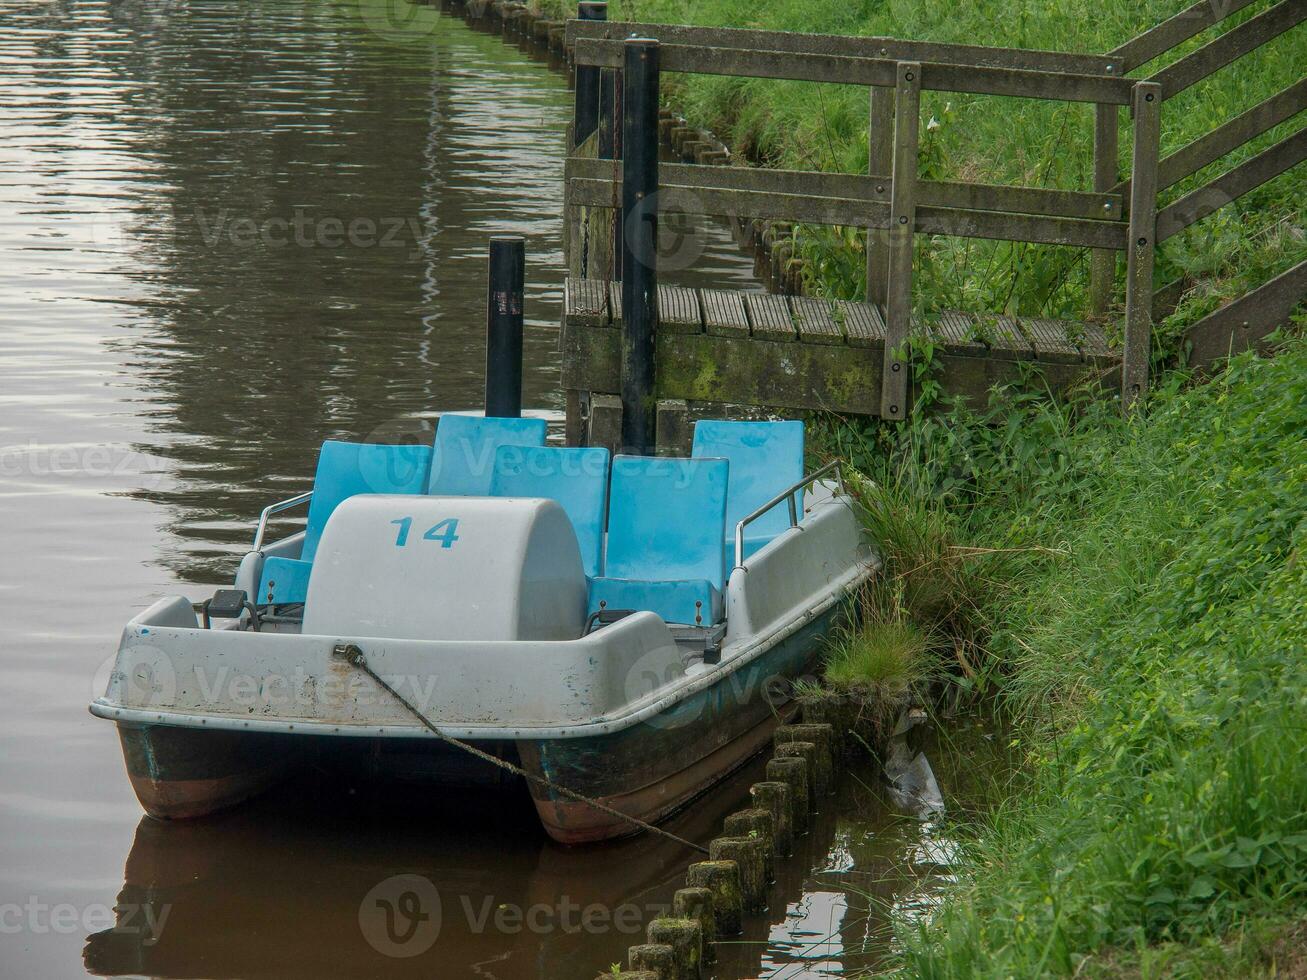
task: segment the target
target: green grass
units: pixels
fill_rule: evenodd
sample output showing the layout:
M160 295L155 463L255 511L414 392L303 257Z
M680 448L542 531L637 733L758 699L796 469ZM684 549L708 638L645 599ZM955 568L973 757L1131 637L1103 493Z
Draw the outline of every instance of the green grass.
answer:
M1276 924L1301 922L1307 906L1307 595L1307 343L1296 338L1273 360L1243 355L1212 382L1191 387L1181 375L1168 375L1145 416L1126 422L1107 404L1064 406L999 391L992 410L919 417L905 428L838 426L843 450L864 469L884 506L888 487L915 488L901 522L921 526L920 508L934 511L917 538L939 537L968 556L972 626L983 631L984 681L1011 722L1025 764L1023 789L977 826L957 828L966 840L958 884L929 923L905 933L905 973L919 977L1170 976L1269 975L1277 955L1303 962L1302 928L1286 947Z
M1012 0L859 0L840 4L793 0L620 0L610 8L610 16L649 21L899 38L1104 53L1188 5L1189 0L1066 0L1057 4ZM714 129L743 159L770 166L865 174L868 164L868 96L865 88L699 75L667 77L668 98L696 124ZM1089 190L1092 171L1092 107L1058 102L926 92L923 97L921 174L932 179L963 179ZM1298 167L1160 246L1157 283L1183 276L1193 285L1182 306L1159 333L1159 350L1189 322L1307 256L1303 224L1307 187ZM1087 314L1088 263L1086 250L917 235L915 290L917 307L1081 317ZM1307 30L1299 27L1166 103L1163 113L1163 153L1169 153L1297 80L1307 59ZM865 295L865 236L855 228L799 228L798 251L808 259L814 291L849 298ZM1167 203L1301 126L1292 120L1163 194ZM1131 143L1128 112L1121 112L1121 165L1127 170ZM1215 30L1239 24L1271 3L1262 0ZM1216 35L1211 32L1182 46L1172 59ZM1165 60L1133 73L1144 78Z
M918 628L908 622L872 622L840 637L828 652L825 664L824 679L828 685L845 690L880 689L903 690L920 678L927 667L926 638Z

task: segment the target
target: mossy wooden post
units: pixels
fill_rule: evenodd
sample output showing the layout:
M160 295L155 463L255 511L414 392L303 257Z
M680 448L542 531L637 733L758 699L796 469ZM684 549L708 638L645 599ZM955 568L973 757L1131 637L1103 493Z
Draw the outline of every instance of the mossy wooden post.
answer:
M793 832L796 837L807 833L810 823L809 773L806 761L800 758L782 758L770 759L766 765L767 780L784 782L789 785L792 804Z
M628 956L632 970L650 972L660 980L677 980L676 950L671 946L666 944L644 944L629 947Z
M1118 132L1119 106L1101 103L1096 106L1094 139L1093 186L1095 191L1106 193L1112 191L1118 180ZM1118 252L1113 249L1096 249L1091 252L1090 308L1092 313L1100 315L1106 312L1110 304L1115 280L1115 274Z
M819 797L834 791L834 735L832 726L828 724L809 724L783 725L777 728L773 735L774 743L778 748L783 744L790 742L812 742L816 747L813 774L813 792Z
M624 61L622 143L623 169L622 196L622 269L621 378L623 450L640 455L652 454L656 445L655 368L655 334L657 315L657 234L659 42L645 38L629 38L624 43Z
M573 147L579 145L597 130L599 121L600 71L597 67L588 65L577 65L575 73L573 137ZM607 21L607 2L587 2L578 3L578 19L582 21Z
M725 818L723 829L726 836L758 839L765 843L763 868L766 882L775 881L775 835L774 822L770 809L759 807L755 807L732 813Z
M787 783L780 781L764 781L753 784L750 790L751 797L756 805L767 808L771 812L773 819L774 836L773 840L775 854L778 859L786 856L791 853L793 842L793 823L791 790Z
M913 245L916 213L921 67L918 62L897 62L896 75L893 160L890 215L886 330L882 383L881 416L892 421L906 418L909 386L908 340L911 330Z
M666 980L700 980L702 960L703 936L701 927L696 919L671 917L659 917L650 922L647 928L648 944L670 946L674 952L674 973Z
M735 936L741 931L743 902L741 892L741 878L738 864L732 860L708 860L689 865L686 877L687 885L693 888L705 888L712 894L714 916L718 936Z
M801 758L807 765L810 799L810 807L815 811L819 806L819 800L823 794L819 789L817 784L818 756L819 750L815 743L804 741L789 741L774 745L774 758Z
M740 895L744 911L759 912L766 908L767 879L765 865L772 844L753 837L720 837L709 842L709 856L711 861L732 861L739 867Z
M886 87L872 86L870 98L869 129L869 173L874 177L887 178L891 172L893 157L893 126L894 92ZM885 229L868 227L866 253L867 300L883 309L886 303L889 254Z
M709 889L702 887L688 887L677 890L673 895L672 910L673 917L698 921L701 930L703 963L708 964L714 962L716 958L714 945L717 933L717 929L714 908L713 894Z
M1151 341L1153 278L1157 216L1157 199L1162 89L1156 82L1138 82L1133 89L1134 122L1126 289L1125 334L1122 366L1122 409L1129 414L1147 392Z

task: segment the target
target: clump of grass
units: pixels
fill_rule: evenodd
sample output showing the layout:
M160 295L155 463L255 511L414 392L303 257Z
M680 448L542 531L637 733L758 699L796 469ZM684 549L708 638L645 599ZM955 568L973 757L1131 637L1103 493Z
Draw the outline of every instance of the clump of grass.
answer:
M861 629L851 630L837 639L827 656L824 676L829 685L846 691L883 693L887 696L896 696L904 692L915 682L921 680L927 668L926 640L920 630L907 622L865 624Z

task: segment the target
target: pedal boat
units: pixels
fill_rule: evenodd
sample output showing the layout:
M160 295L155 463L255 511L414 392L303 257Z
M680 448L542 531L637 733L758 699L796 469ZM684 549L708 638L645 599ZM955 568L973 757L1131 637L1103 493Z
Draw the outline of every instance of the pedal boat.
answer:
M727 528L722 497L726 462L617 456L612 461L608 514L597 526L609 578L587 574L587 534L551 485L536 496L358 492L336 503L317 542L302 604L268 602L267 564L299 559L307 531L264 544L269 507L234 585L203 604L178 596L159 600L126 624L105 694L90 705L92 714L116 722L130 779L145 811L159 818L194 818L237 804L307 765L459 786L493 768L438 739L396 699L349 663L351 647L442 732L642 821L656 822L683 806L761 750L793 709L792 682L813 672L824 640L848 607L844 600L876 566L834 463L805 476ZM558 842L579 843L629 835L633 825L528 781L543 829ZM722 576L714 589L711 568L694 581L679 564L704 541ZM621 548L635 549L651 573L645 582L613 577ZM750 552L750 528L779 516L781 529ZM600 498L610 481L605 450L531 450L531 454L604 452ZM494 466L503 468L505 455L527 451L501 446ZM688 466L720 463L710 475Z

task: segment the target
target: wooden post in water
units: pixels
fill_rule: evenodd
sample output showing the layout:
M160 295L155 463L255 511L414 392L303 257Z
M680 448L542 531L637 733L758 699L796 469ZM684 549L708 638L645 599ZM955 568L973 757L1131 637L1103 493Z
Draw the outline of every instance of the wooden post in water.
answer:
M896 67L895 111L890 226L888 233L889 266L886 326L883 368L881 416L887 419L900 420L906 418L909 382L908 340L911 328L913 255L918 161L919 112L921 65L915 62L899 62Z
M594 66L578 65L575 72L573 146L579 146L598 128L600 101L600 70ZM607 3L583 1L578 4L578 19L584 21L607 21Z
M487 350L484 413L487 417L521 417L524 268L524 239L519 236L492 236L489 250L487 320Z
M1155 245L1162 89L1159 83L1139 82L1134 87L1134 139L1132 161L1126 292L1125 333L1122 367L1122 408L1127 413L1131 412L1147 391L1151 345L1151 315Z
M657 213L658 163L659 41L634 37L624 42L624 60L622 140L623 171L621 224L622 284L621 364L622 438L624 450L644 456L653 453L656 442L656 409L654 395L654 349L657 314Z

